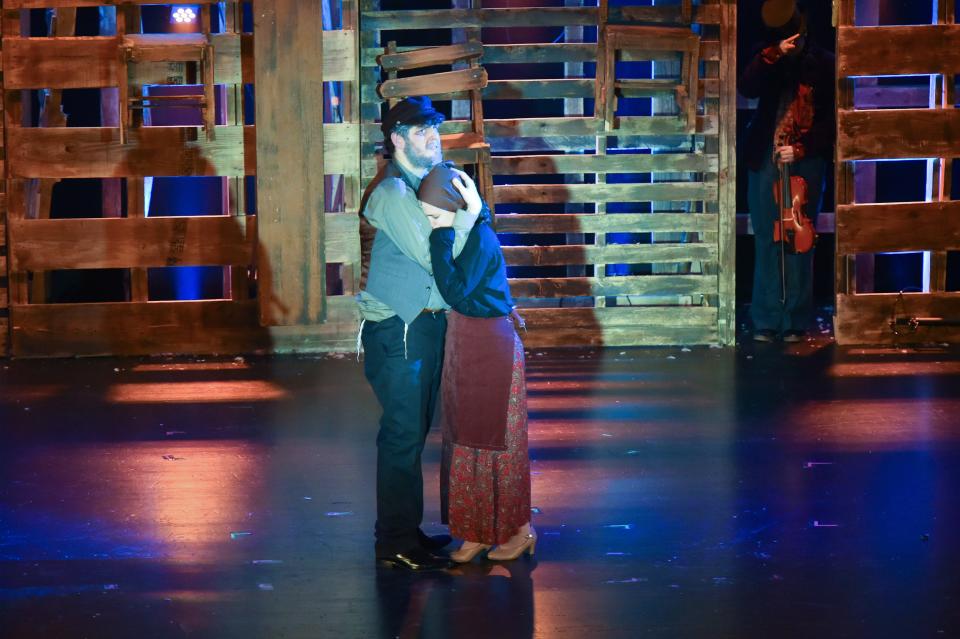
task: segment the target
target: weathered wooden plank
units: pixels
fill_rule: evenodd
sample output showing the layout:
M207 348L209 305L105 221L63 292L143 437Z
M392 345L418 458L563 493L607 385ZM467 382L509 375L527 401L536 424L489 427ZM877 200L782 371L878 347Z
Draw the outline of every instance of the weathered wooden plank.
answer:
M617 124L616 129L603 133L608 136L681 136L689 133L686 128L685 120L676 116L657 116L647 117L643 116L627 117L617 116L616 120ZM717 115L696 116L696 125L695 132L700 135L716 135L719 131L719 119Z
M341 213L339 214L327 214L325 224L326 245L325 258L327 263L354 263L360 261L359 229L359 217L354 213Z
M839 109L838 114L838 141L837 152L839 161L942 157L960 157L960 109L913 109L855 110Z
M102 37L20 38L3 38L3 68L5 89L49 88L55 89L116 86L119 63L118 37Z
M677 53L673 53L661 50L623 49L618 57L622 61L673 60L679 60L681 56ZM713 40L701 40L699 44L699 57L700 61L704 61L715 62L721 60L720 56L721 46L719 41Z
M527 331L522 334L526 347L593 345L600 346L688 344L708 344L717 342L717 312L715 308L697 306L677 307L550 308L519 309L527 324Z
M416 95L426 95L443 94L458 91L467 91L484 87L487 83L487 71L481 67L476 67L452 71L388 80L383 82L378 89L380 96L386 99Z
M203 265L232 265L245 266L253 264L255 233L248 235L246 219L226 216L21 220L11 220L10 232L13 239L10 254L11 267L18 271L44 271L60 269L87 269Z
M717 280L716 276L694 275L650 275L648 276L621 276L597 278L590 277L511 279L509 282L512 294L516 298L546 298L588 296L647 295L672 295L717 294Z
M89 37L23 38L5 38L3 59L5 84L8 89L21 88L95 88L116 86L119 66L118 38L114 36ZM211 35L214 54L214 77L217 84L239 84L253 81L253 36L249 34L222 33ZM323 71L325 81L352 81L356 56L355 32L351 31L330 30L324 32L323 47L324 52ZM170 84L162 70L167 64L138 63L130 67L131 76L136 80L135 84Z
M533 7L529 8L373 11L364 11L361 15L361 27L365 30L397 30L499 27L514 27L520 25L527 27L556 26L596 26L598 13L597 7ZM680 6L657 6L653 7L609 7L610 22L681 23ZM693 21L704 24L718 24L720 20L719 5L697 5L694 12Z
M555 328L529 328L522 335L523 343L527 349L540 348L571 347L586 346L601 347L650 346L680 346L713 345L719 342L716 320L710 324L699 326L678 326L653 324L640 326L627 326L607 328L597 324L576 328L559 327Z
M361 29L366 30L395 30L444 29L494 27L514 27L520 25L528 27L551 26L596 25L597 8L536 7L536 8L480 9L367 11L361 12Z
M275 353L299 353L341 351L355 351L356 341L360 318L356 302L352 295L327 297L327 319L322 325L302 326L284 326L268 327L272 346L271 351Z
M960 250L960 202L935 202L843 205L837 206L837 251L842 254L869 253L892 251L931 250Z
M533 138L498 138L488 139L492 151L500 153L540 153L575 152L594 151L596 143L596 136L552 136ZM670 153L688 151L691 143L690 136L685 134L669 136L618 136L618 145L619 149L646 150L656 153ZM381 140L374 139L361 143L361 154L365 157L372 156L375 146ZM371 177L375 172L371 172L372 163L368 160L361 160L364 177ZM716 135L703 136L703 140L709 143L716 141Z
M231 176L253 175L256 171L253 127L217 126L215 141L209 141L194 127L147 127L130 129L127 144L119 144L119 128L93 128L81 127L59 128L7 128L9 177L44 178L178 176L182 175Z
M484 125L485 137L491 141L501 138L593 137L604 133L598 129L597 122L593 117L555 117L551 118L522 118L486 119ZM620 128L605 134L612 136L685 136L683 119L672 116L653 116L649 117L620 117ZM379 123L365 123L362 127L362 142L378 142L383 138ZM470 130L470 122L463 120L448 120L439 128L442 134L462 133ZM699 133L708 135L717 133L718 128L717 116L699 116L697 128Z
M837 295L837 315L842 319L835 327L835 336L839 345L867 344L897 344L943 342L960 343L960 327L919 326L914 333L905 326L899 327L900 337L895 335L890 325L891 319L895 317L906 319L911 317L926 318L943 318L956 321L960 316L960 293L904 293L901 304L898 294L863 294L859 295L841 294Z
M126 49L131 63L150 62L189 61L200 62L206 42L206 37L201 33L155 33L143 34L137 33L119 36L120 43Z
M564 308L534 308L520 309L522 315L527 321L528 329L567 328L588 328L600 325L607 327L631 327L664 325L681 327L705 326L716 322L716 308L700 306L680 306L670 307L659 306L655 307Z
M881 75L917 75L937 73L954 74L960 71L960 25L950 24L933 25L860 27L839 27L838 34L837 72L841 77Z
M99 355L155 355L163 353L180 353L185 354L271 352L283 353L352 350L359 321L356 303L352 296L328 297L328 319L323 325L262 327L258 323L257 301L219 301L33 305L18 306L11 311L17 322L15 355L21 357L90 356Z
M512 99L535 100L577 98L593 98L595 81L591 79L568 79L497 80L487 82L481 91L482 98L486 100ZM676 81L664 80L659 86L643 89L630 89L619 92L626 97L647 97L675 95ZM719 97L719 81L715 79L700 80L699 94L711 98ZM459 91L441 94L427 85L426 89L434 101L458 99L465 99L469 97L466 91ZM416 94L411 88L410 94Z
M508 45L484 44L482 62L485 66L493 64L528 64L594 62L596 58L596 45L592 43L551 43L547 44L524 44ZM720 61L720 42L711 40L701 40L700 59L704 61ZM366 67L377 67L377 58L384 53L382 48L367 48L362 51L361 64ZM623 51L622 61L646 60L651 58L642 58L629 51ZM419 47L397 47L398 52L415 50ZM662 56L663 52L657 54Z
M609 11L609 22L614 23L653 23L657 24L668 23L676 25L685 23L682 7L678 5L663 5L659 6L624 6L620 7L610 6ZM703 24L721 24L721 5L717 3L694 5L692 15L692 22Z
M257 162L255 128L251 126L217 126L215 141L209 141L193 127L147 127L130 129L128 144L120 145L118 128L75 127L65 128L9 128L8 133L8 165L11 177L129 177L194 175L225 176L255 175ZM324 170L333 175L354 172L359 161L359 126L351 124L325 124L324 129Z
M349 30L324 30L322 39L323 55L322 65L324 82L330 82L337 81L352 82L355 78L358 53L357 31Z
M325 155L322 117L318 117L318 106L323 104L322 0L277 0L259 6L254 12L257 140L257 200L259 240L258 269L260 320L263 325L309 325L322 322L325 316L324 193Z
M482 64L486 65L504 63L549 63L579 61L591 61L595 60L596 45L591 43L554 43L549 44L495 45L487 44L483 45ZM383 54L383 48L366 48L362 50L361 62L364 67L378 67L377 58ZM419 47L397 47L397 52L401 53L419 49Z
M375 60L384 70L414 69L440 65L449 65L456 61L483 56L484 48L480 42L466 42L447 46L407 49L396 53L379 55Z
M356 173L360 163L360 124L346 122L345 123L329 124L323 124L323 170L326 175L352 175ZM316 171L320 167L314 167L311 171Z
M595 154L568 154L509 156L498 156L491 159L491 171L498 175L552 174L575 173L635 173L658 172L717 172L719 160L716 155L697 153L662 153L658 154L636 153L618 153L605 155Z
M627 98L660 97L675 96L678 79L656 79L636 82L628 81L618 82L616 91L617 95ZM697 83L697 95L701 98L715 99L721 97L719 79L714 78L704 79L700 78Z
M523 203L621 202L662 201L672 200L687 201L700 201L716 199L718 191L716 183L690 182L663 182L635 184L614 183L596 184L501 185L494 187L495 199L497 203L512 202Z
M603 246L585 245L545 246L504 246L503 251L507 263L512 266L580 265L587 264L638 264L699 261L715 261L717 256L717 248L715 244L697 243L689 244L612 244Z
M594 81L590 79L536 79L532 80L500 80L490 81L482 91L482 97L487 100L512 99L537 99L581 98L592 96Z
M665 213L646 213L640 214L505 214L496 216L496 229L498 233L533 234L566 233L617 233L624 232L635 233L658 232L716 232L718 225L718 215L710 214Z
M129 303L13 305L10 310L13 355L18 357L120 355L154 355L164 353L233 353L263 350L270 348L269 332L257 324L257 301L181 301Z

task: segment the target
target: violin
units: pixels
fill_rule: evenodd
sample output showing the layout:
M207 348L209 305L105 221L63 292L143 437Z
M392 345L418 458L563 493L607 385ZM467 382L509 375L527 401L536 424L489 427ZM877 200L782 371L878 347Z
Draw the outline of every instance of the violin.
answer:
M780 175L774 186L774 195L779 211L779 219L774 222L774 242L780 243L782 249L794 254L808 253L814 246L817 236L814 225L804 212L808 199L808 188L806 180L798 175L791 175L790 163L778 162Z

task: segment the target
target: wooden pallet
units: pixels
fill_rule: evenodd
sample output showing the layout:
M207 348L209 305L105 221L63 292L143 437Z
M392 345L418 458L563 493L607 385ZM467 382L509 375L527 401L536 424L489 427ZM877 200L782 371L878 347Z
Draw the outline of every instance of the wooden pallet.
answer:
M374 89L381 76L375 57L383 52L380 31L402 29L408 36L432 29L451 29L452 40L484 28L518 26L566 27L567 37L563 43L485 44L481 62L489 68L502 64L526 64L531 69L546 70L545 63L564 64L565 74L550 71L529 79L491 80L482 91L487 113L512 101L563 101L564 111L552 117L487 117L484 132L495 154L492 160L498 232L518 235L504 251L512 267L557 267L567 275L513 277L510 284L528 319L527 345L732 344L734 337L735 168L734 163L736 2L725 0L647 7L583 7L484 9L477 0L457 2L454 9L379 11L377 0L363 0L361 16L362 113L361 164L364 182L375 176L381 102ZM697 103L681 117L675 101L670 111L648 117L624 116L617 118L617 130L609 130L603 118L582 111L584 99L594 98L595 78L582 78L583 64L598 61L598 46L568 37L575 29L609 23L659 25L671 36L691 21L700 25L701 39L698 54L705 70L695 82ZM622 98L654 98L664 105L677 96L677 78L623 84L617 90ZM667 47L655 52L627 48L618 59L672 61L680 58ZM607 276L607 264L646 264L648 275ZM650 234L651 241L617 244L606 241L610 233ZM466 132L469 123L454 118L443 124L442 134ZM632 174L634 182L607 179L612 174ZM612 213L615 206L627 203L632 213ZM533 204L542 212L515 213ZM465 99L463 92L434 98ZM563 175L563 180L536 178L541 175ZM400 51L417 48L410 39ZM544 245L543 234L556 238Z
M322 107L321 82L357 83L356 11L345 2L344 30L321 32L323 12L330 12L329 0L265 3L256 14L261 38L242 32L241 3L226 3L226 32L211 34L213 76L226 108L211 137L194 127L144 127L136 119L122 137L118 114L105 113L104 127L23 127L19 117L23 90L115 87L122 70L117 34L78 38L59 31L46 38L21 38L20 20L26 9L42 7L64 10L104 4L79 0L15 0L4 3L4 119L9 137L5 169L10 194L10 220L1 218L4 237L9 230L9 266L11 273L12 354L25 356L324 350L349 348L359 320L352 296L352 270L359 261L356 216L348 214L359 198L359 128L356 117L324 123L318 116ZM142 85L189 83L190 65L167 62L194 47L190 38L139 36L139 1L116 8L118 33L145 50L127 69L129 95L139 96ZM220 176L224 183L223 215L150 219L144 210L144 179L153 176ZM119 268L129 271L129 301L109 304L48 304L40 274L53 270ZM66 178L99 178L104 181L105 217L49 220L28 208L28 193L37 184ZM223 266L225 299L193 302L152 302L147 289L147 269L173 265ZM245 124L243 91L256 80L260 127ZM347 295L327 296L324 279L330 263L339 267ZM339 208L324 205L324 182L335 182L342 194ZM257 178L260 216L245 196L244 179ZM284 108L293 93L315 106L304 110ZM347 97L343 113L357 112L358 99ZM300 65L308 42L315 65ZM105 89L104 101L117 101L116 89ZM126 217L120 199L122 181L126 183ZM251 298L254 288L264 294ZM343 185L333 176L346 176Z
M835 332L839 344L883 344L960 341L960 293L946 291L946 252L960 249L960 202L951 201L952 158L960 156L960 118L954 106L956 97L955 75L960 69L960 26L955 24L954 1L937 3L936 24L904 26L857 26L853 0L840 0L837 36L837 114L836 303ZM928 202L873 203L873 195L858 182L854 162L929 157L927 176ZM931 75L928 108L855 108L854 77L885 75ZM877 252L926 251L930 266L930 276L923 293L875 293L868 287L874 256ZM914 326L910 320L924 319Z

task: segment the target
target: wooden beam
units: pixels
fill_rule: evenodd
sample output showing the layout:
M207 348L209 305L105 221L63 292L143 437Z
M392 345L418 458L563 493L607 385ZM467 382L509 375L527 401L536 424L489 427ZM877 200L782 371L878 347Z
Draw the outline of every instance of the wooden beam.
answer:
M590 245L540 246L505 246L502 251L509 266L538 266L599 264L637 264L698 261L715 261L717 257L717 246L705 243L689 244L613 244L601 246Z
M86 36L80 37L32 38L5 38L3 59L4 79L6 88L98 88L116 86L119 61L117 50L121 39L114 36ZM220 33L211 35L214 52L214 76L218 84L240 84L253 81L253 36L249 34ZM352 31L328 30L323 35L323 72L325 81L352 81L357 54ZM141 62L141 66L130 68L135 84L166 84L164 71L169 65ZM185 34L160 36L165 38L184 37Z
M600 134L594 117L554 117L550 118L509 118L484 120L485 137L492 142L498 138L590 137ZM673 116L637 116L619 118L620 128L605 135L622 137L633 136L676 136L689 138L682 120ZM697 132L706 135L718 133L718 121L716 116L698 116L697 121ZM362 129L362 142L378 142L383 139L379 123L364 123ZM470 121L450 120L441 125L441 134L464 133L470 130Z
M487 82L481 91L483 99L488 100L513 99L530 100L538 100L594 97L594 83L593 79L574 78L566 79L495 80ZM655 81L656 85L646 88L618 90L623 97L649 97L675 95L676 81ZM715 79L701 79L698 90L701 96L716 98L720 95L719 81ZM439 92L427 85L426 92L436 101L467 98L467 91ZM416 94L411 90L409 94Z
M527 331L522 335L526 347L570 346L613 346L717 343L717 308L691 306L684 307L549 308L518 309L527 324Z
M8 127L8 168L10 177L142 177L158 175L175 176L189 175L228 176L255 175L257 167L255 127L229 125L216 127L216 140L212 142L206 140L195 127L143 127L130 130L128 144L120 145L118 128L76 127L53 129ZM327 124L323 127L325 170L332 175L354 172L359 162L358 125L346 124Z
M838 133L837 156L838 161L943 157L960 157L960 109L900 109L857 111L840 108L838 112Z
M566 233L612 233L683 232L717 232L720 216L712 214L666 213L622 214L569 214L505 214L496 216L496 229L498 233L535 234Z
M716 276L696 275L649 275L647 276L618 276L599 278L592 277L536 278L513 279L509 280L512 295L516 298L546 298L588 296L649 295L678 295L717 294L717 280Z
M592 43L575 43L566 42L560 43L516 44L484 44L482 63L486 65L507 63L516 64L569 63L596 61L596 45ZM704 61L718 61L720 57L720 42L715 40L701 40L700 59ZM362 50L361 64L366 67L377 67L377 57L383 54L383 48L366 48ZM647 59L637 57L630 52L623 52L622 61L633 61ZM398 53L418 49L420 47L397 47Z
M842 345L861 344L900 344L942 342L960 342L960 326L920 326L913 332L905 326L898 328L902 335L896 336L889 323L896 317L904 319L913 317L928 318L942 318L955 321L960 320L960 293L948 293L904 293L901 300L899 294L872 294L852 295L842 294L837 296L837 314L844 320L834 328L837 343Z
M596 184L531 184L494 186L495 202L526 203L618 202L638 202L676 200L687 201L700 201L717 199L717 184L698 182L664 182L662 183L618 183Z
M10 251L11 268L18 271L39 271L63 269L93 269L201 265L249 265L253 263L255 227L253 236L249 236L245 218L222 216L179 216L175 217L27 220L11 220L10 229L16 240Z
M322 322L325 316L324 199L324 153L322 117L323 91L322 8L320 0L277 0L260 6L254 11L257 144L257 187L260 248L258 258L260 320L263 325L309 325Z
M931 250L960 250L960 201L933 201L890 204L870 204L842 205L837 207L837 251L843 254Z
M584 154L562 154L515 156L498 156L491 159L492 172L497 175L556 174L561 173L635 173L658 172L714 172L718 170L719 158L715 155L692 153L659 154L622 153L610 155Z
M936 73L949 74L960 72L960 25L950 24L934 25L861 27L839 27L838 32L838 42L837 71L840 76L921 75Z
M385 70L403 69L407 70L440 65L448 66L457 61L480 57L484 50L483 45L479 42L467 42L447 46L416 48L410 51L379 55L376 62Z
M13 305L10 310L12 339L12 355L20 357L52 357L110 355L154 355L162 353L231 353L260 351L270 347L269 332L258 325L256 301L237 302L218 301Z
M193 127L147 127L130 129L127 144L120 144L119 128L74 127L54 129L9 127L7 131L9 178L56 177L64 178L204 175L209 176L239 176L255 173L254 156L252 152L245 157L244 148L253 149L253 127L227 126L217 128L217 139L210 143Z
M364 30L398 30L509 27L523 26L528 27L561 26L597 26L598 12L596 7L577 8L557 7L533 7L529 8L421 10L377 11L364 11L361 17ZM681 22L681 8L677 6L659 6L655 7L610 7L610 22L670 23L677 24ZM694 12L693 21L706 24L718 24L720 20L720 5L697 5Z
M487 71L481 67L445 72L422 75L388 80L382 83L378 89L381 96L385 99L417 95L428 95L443 94L481 88L487 85Z
M725 345L734 345L736 341L736 218L737 160L736 155L737 133L737 116L736 91L730 87L736 84L737 72L738 2L730 1L721 4L720 39L722 57L719 62L718 81L726 90L721 92L719 100L719 138L717 142L719 153L720 165L717 177L719 189L717 207L719 218L719 226L717 239L719 268L716 274L718 281L718 330L720 342Z

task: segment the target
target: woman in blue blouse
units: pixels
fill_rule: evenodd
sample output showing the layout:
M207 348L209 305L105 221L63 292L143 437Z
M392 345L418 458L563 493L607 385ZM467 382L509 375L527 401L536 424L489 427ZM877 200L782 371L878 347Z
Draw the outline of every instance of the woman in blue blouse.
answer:
M452 224L454 211L467 208L464 196L470 197L469 176L445 163L434 168L422 181L418 196L431 223L430 250L434 279L445 301L450 305L441 388L440 414L443 436L443 456L441 472L442 509L452 535L465 541L450 557L458 562L467 562L486 550L492 560L512 560L525 553L533 554L538 536L530 524L530 475L527 438L527 411L523 348L513 321L519 321L509 289L503 253L493 227L489 208L484 204L460 254L453 259L454 230Z

